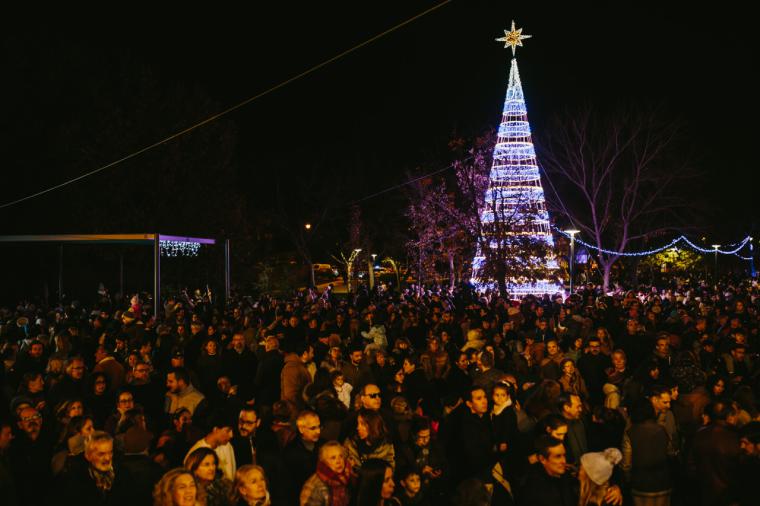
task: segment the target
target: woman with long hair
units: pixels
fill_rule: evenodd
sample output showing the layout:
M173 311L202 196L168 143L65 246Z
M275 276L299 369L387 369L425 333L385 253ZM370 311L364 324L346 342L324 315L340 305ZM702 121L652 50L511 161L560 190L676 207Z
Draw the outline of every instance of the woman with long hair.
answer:
M379 459L369 459L362 466L359 472L359 479L357 493L355 502L356 506L394 506L401 504L393 495L395 484L393 480L393 470L390 466L387 461Z
M588 399L588 391L584 380L578 370L574 361L569 358L565 358L560 363L561 377L558 379L564 393L578 395L584 401Z
M596 336L600 341L602 353L606 355L610 355L614 349L614 344L610 333L606 327L598 327L595 332Z
M707 378L706 388L712 401L726 400L729 396L727 385L728 384L724 376L718 374L714 374Z
M101 372L97 372L90 377L91 385L88 391L87 406L93 415L96 427L103 428L107 419L115 407L114 396L109 393L109 381L107 376Z
M406 375L402 366L401 365L397 365L390 382L385 386L386 396L389 399L399 395L406 395L407 391L407 387L405 383Z
M580 468L578 474L578 479L580 486L578 506L603 506L609 504L605 500L610 484L609 481L613 471L614 466L618 464L622 459L622 453L616 448L609 448L601 452L585 453L580 460Z
M388 439L388 431L382 417L378 412L362 408L357 415L357 427L353 434L344 441L344 445L348 453L348 459L353 467L360 468L368 459L380 459L386 461L391 467L395 467L395 454L393 445Z
M235 478L232 489L232 502L237 506L270 506L272 504L264 469L257 465L248 464L241 467L236 471Z
M185 467L192 473L195 478L199 488L206 497L206 502L208 506L230 506L230 494L232 489L232 485L230 481L223 477L219 467L219 460L215 451L209 448L198 448L185 458Z
M57 443L55 448L56 452L53 456L51 462L51 468L54 475L58 475L64 470L68 456L80 455L84 450L84 440L94 432L94 424L92 416L74 416L69 421Z
M45 389L45 382L43 374L39 372L27 372L22 376L16 396L28 398L31 402L30 404L39 411L44 410L46 406Z
M202 494L197 485L196 479L191 472L184 468L175 468L164 474L154 488L153 495L153 506L205 506L206 504Z
M80 399L69 399L61 402L55 407L55 417L57 425L56 433L63 437L67 426L72 418L84 416L84 405Z

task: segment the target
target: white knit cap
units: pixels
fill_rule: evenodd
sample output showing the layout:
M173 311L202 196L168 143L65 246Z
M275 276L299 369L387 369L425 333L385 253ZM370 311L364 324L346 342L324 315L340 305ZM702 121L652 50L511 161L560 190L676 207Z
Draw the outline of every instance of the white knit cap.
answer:
M581 458L581 464L586 473L592 481L598 485L602 485L610 479L614 466L622 460L622 453L616 448L609 448L601 452L585 453Z

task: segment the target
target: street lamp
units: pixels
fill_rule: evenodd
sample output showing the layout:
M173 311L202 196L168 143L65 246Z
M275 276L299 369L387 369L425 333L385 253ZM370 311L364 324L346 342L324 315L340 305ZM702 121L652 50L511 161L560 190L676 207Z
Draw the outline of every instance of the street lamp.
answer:
M371 254L371 260L368 260L369 270L369 286L370 290L374 289L375 284L374 273L374 267L375 259L377 255L375 254Z
M305 223L304 227L307 231L310 230L311 230L312 226L310 223Z
M714 249L714 277L715 283L717 283L718 277L718 251L721 245L717 244L713 244L712 246Z
M575 235L581 232L576 229L569 229L564 231L564 232L570 236L570 245L569 268L569 291L570 295L573 295L574 264L575 256L574 251Z

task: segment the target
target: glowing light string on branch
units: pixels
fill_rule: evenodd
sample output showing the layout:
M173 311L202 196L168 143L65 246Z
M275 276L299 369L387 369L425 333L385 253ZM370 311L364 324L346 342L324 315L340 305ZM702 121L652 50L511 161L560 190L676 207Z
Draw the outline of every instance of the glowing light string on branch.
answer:
M744 260L750 261L753 257L743 257L737 253L742 249L752 240L752 236L747 236L740 242L731 244L730 246L736 246L732 249L708 248L703 248L690 241L686 236L681 235L662 247L636 252L621 252L598 247L582 240L576 236L575 242L595 251L606 254L627 257L636 257L647 256L661 252L674 247L679 243L683 242L696 251L703 253L719 253L725 255L734 255ZM553 229L564 236L570 238L571 235L553 225Z

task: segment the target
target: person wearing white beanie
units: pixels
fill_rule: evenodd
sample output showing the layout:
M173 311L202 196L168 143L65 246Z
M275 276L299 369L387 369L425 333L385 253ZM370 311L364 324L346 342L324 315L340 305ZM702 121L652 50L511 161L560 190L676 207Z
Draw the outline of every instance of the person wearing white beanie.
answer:
M605 504L605 496L609 487L609 480L612 475L614 466L618 464L622 459L622 453L616 448L609 448L601 452L592 452L582 455L580 462L580 469L578 474L578 478L580 483L579 504L581 506L593 505L598 506Z

